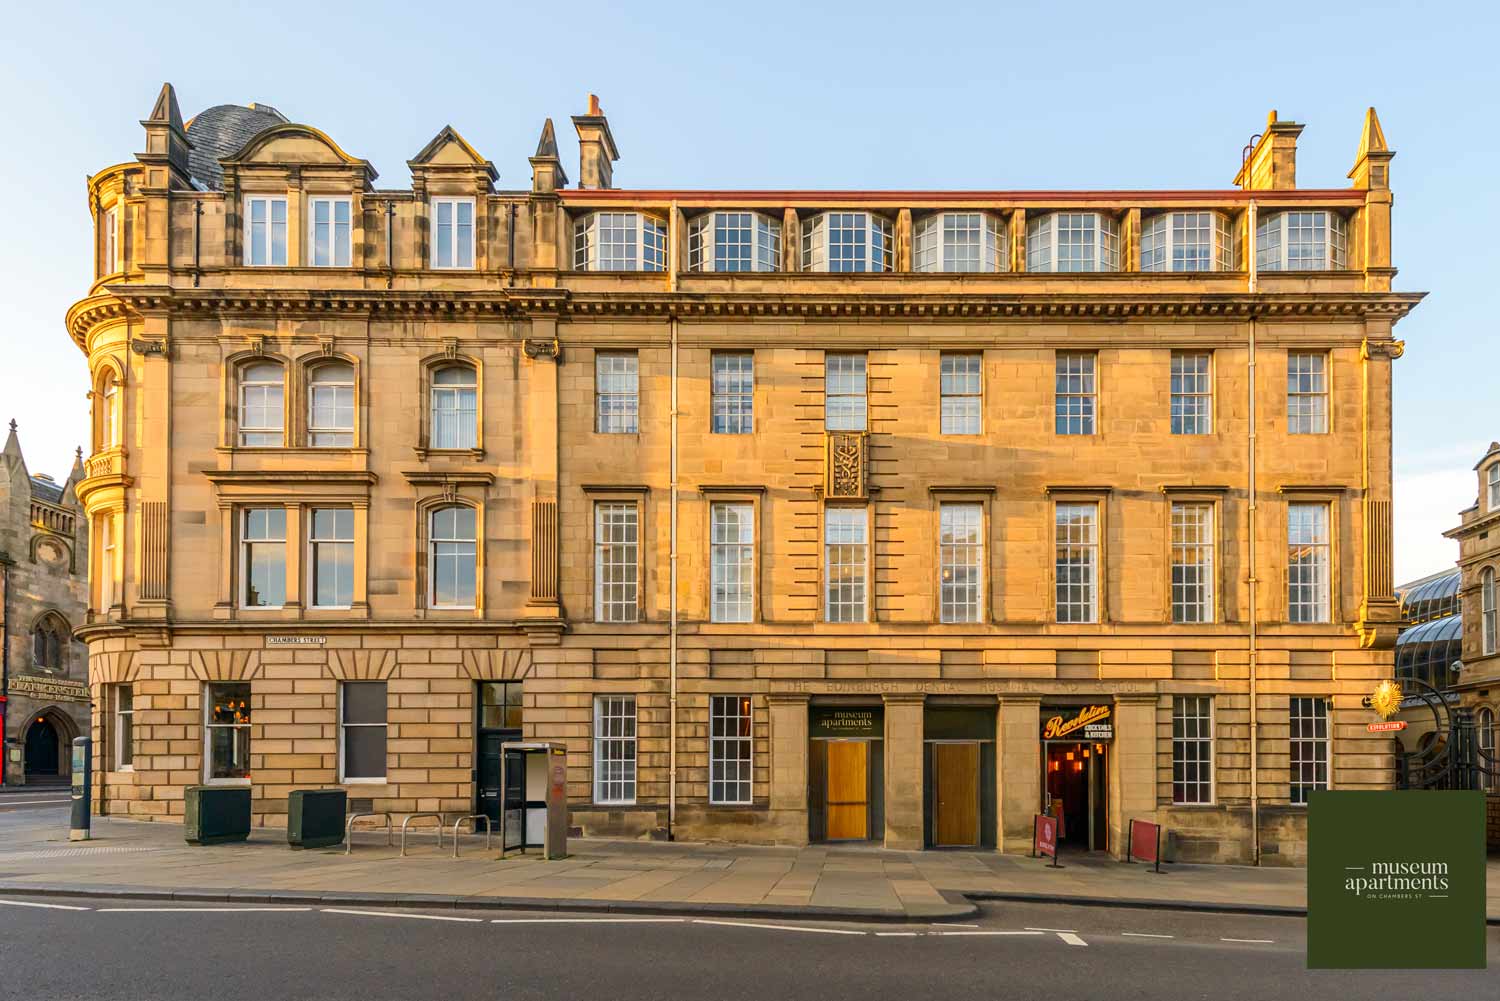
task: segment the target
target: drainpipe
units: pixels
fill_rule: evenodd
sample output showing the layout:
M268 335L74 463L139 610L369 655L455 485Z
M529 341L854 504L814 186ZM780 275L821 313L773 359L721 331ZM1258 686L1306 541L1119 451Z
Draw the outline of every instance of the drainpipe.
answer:
M678 320L674 308L670 321L671 351L669 544L669 765L668 840L674 837L677 786L678 648L678 384L679 364ZM678 261L677 203L673 201L669 221L669 292L676 293Z
M202 200L195 198L193 202L194 215L193 222L193 287L199 287L201 279L201 220L203 208Z
M393 233L395 212L394 199L386 201L385 249L387 278L387 289L393 288L394 279Z
M7 614L8 608L9 572L12 562L6 552L0 551L0 696L4 696L4 701L0 701L0 787L5 785L5 776L8 757L8 741L6 735L6 724L8 717L8 681L9 654L8 631L9 619Z
M1257 205L1252 198L1248 207L1247 238L1248 289L1252 299L1248 330L1247 482L1248 498L1248 667L1250 754L1250 794L1253 865L1261 865L1261 840L1259 824L1257 670L1258 666L1257 603L1258 582L1257 539L1258 484L1257 479L1256 309L1254 298L1258 290L1256 250Z

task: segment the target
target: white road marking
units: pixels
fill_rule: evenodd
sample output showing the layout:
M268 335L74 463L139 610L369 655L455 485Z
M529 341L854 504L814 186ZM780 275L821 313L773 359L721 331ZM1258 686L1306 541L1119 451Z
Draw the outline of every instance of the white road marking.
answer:
M76 911L89 911L90 907L36 902L0 899L0 905Z
M1253 944L1274 944L1274 940L1262 939L1223 938L1220 941L1232 943Z
M712 925L803 932L829 934L864 936L865 931L762 923L707 919L694 919L694 923Z
M1017 931L1010 931L954 931L938 933L944 936L1032 936L1044 934L1042 932L1033 930Z
M311 912L311 907L288 906L282 907L272 906L218 907L145 907L99 908L98 913L244 913L267 912Z
M1076 929L1061 929L1051 928L1033 927L1027 926L1026 930L1035 932L1039 932L1063 934L1076 934Z
M1121 932L1122 935L1128 937L1141 937L1161 939L1173 939L1174 935L1150 933Z
M904 931L902 932L875 932L876 937L917 937L922 933L911 931Z
M1087 946L1087 943L1075 933L1067 932L1057 932L1058 937L1071 946Z
M562 924L585 923L681 923L687 919L679 917L591 917L585 918L510 919L491 919L490 923L503 924Z
M481 923L484 919L471 917L434 915L406 912L393 912L328 908L321 908L322 912L348 915L384 917L471 923Z
M978 928L980 925L973 923L938 923L934 922L930 924L935 928Z

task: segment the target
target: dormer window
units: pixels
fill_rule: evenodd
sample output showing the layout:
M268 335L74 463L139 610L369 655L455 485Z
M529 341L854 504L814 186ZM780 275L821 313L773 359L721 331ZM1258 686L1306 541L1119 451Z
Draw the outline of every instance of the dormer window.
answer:
M431 200L431 267L435 269L470 269L474 267L474 223L475 203L472 197L438 197Z
M1223 213L1212 211L1162 212L1145 220L1142 227L1140 245L1140 270L1144 272L1193 272L1234 270L1235 260L1233 232L1228 217Z
M351 220L352 210L351 199L346 197L314 197L309 200L309 228L310 263L315 267L349 267L351 263Z
M1005 225L997 215L981 212L942 212L929 215L918 222L915 233L914 270L918 272L997 272L1009 270L1009 249Z
M1489 467L1487 473L1487 494L1488 510L1493 511L1500 510L1500 461Z
M1347 224L1344 218L1336 213L1324 210L1272 212L1261 216L1256 228L1256 268L1265 271L1300 270L1341 270L1347 267Z
M667 227L664 220L638 212L594 212L579 218L574 225L575 247L574 268L581 271L636 271L665 272Z
M1119 270L1119 223L1110 216L1093 212L1051 212L1028 218L1026 253L1028 272L1113 272Z
M889 272L894 268L893 227L889 219L866 212L825 212L808 218L802 224L802 266L805 271L842 273Z
M287 198L283 196L245 196L244 264L251 266L287 266Z
M694 219L689 226L688 265L690 272L773 272L781 269L781 222L769 216L753 212L720 211L707 213Z

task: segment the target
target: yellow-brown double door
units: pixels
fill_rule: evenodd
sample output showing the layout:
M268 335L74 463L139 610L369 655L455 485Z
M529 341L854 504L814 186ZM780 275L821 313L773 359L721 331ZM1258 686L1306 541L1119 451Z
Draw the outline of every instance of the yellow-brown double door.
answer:
M869 743L865 741L847 740L829 740L827 744L826 815L826 837L828 841L864 840L869 837Z
M978 742L941 742L930 745L933 750L932 767L935 790L932 835L934 846L956 847L977 846L980 841L980 746Z

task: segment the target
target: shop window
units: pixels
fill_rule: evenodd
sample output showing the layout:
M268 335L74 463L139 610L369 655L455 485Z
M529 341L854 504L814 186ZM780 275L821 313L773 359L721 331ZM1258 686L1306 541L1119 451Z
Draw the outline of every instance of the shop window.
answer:
M710 803L715 804L749 804L752 799L752 705L750 696L716 696L711 696L710 717Z
M251 711L250 703L251 687L249 683L234 682L230 683L209 683L206 687L204 750L205 780L210 783L248 784L250 777L249 762Z
M124 771L133 770L133 687L128 684L118 684L113 686L114 718L114 769Z

